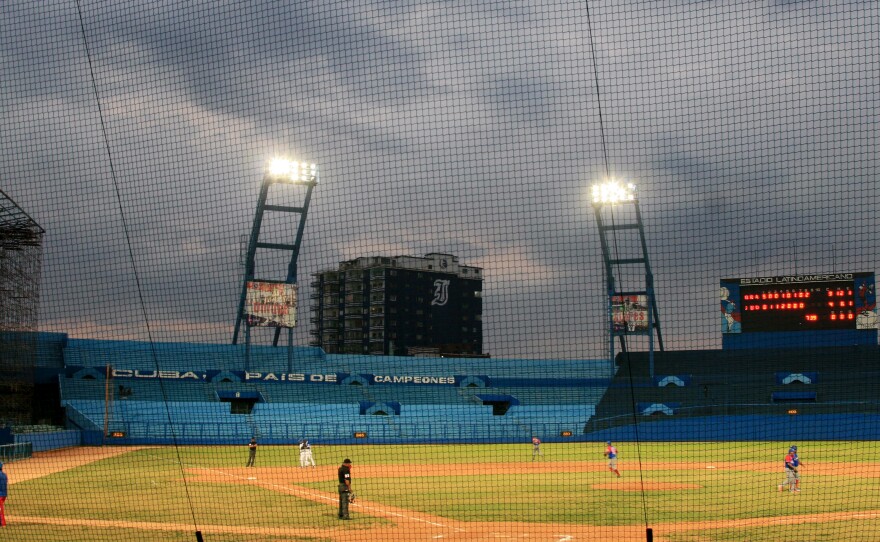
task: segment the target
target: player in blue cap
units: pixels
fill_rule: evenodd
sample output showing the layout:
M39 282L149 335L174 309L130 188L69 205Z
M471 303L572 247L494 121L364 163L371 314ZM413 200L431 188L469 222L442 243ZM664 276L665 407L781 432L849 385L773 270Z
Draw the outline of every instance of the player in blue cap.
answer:
M607 441L604 456L608 458L608 467L610 471L615 473L619 477L621 476L617 467L617 457L618 453L616 447L612 445L612 441Z
M785 456L784 461L784 466L786 477L784 481L778 485L778 491L783 491L787 485L790 492L800 492L800 481L799 468L804 465L799 458L796 445L792 445Z

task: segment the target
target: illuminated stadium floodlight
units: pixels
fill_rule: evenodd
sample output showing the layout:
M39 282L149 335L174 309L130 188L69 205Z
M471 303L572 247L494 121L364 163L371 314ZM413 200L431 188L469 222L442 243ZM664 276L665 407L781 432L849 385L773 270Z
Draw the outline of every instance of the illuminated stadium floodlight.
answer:
M608 180L608 181L598 184L592 186L592 201L594 205L611 204L627 202L632 202L636 200L636 189L635 185L631 183L623 184L615 180Z
M267 174L274 182L282 182L296 184L316 184L318 181L318 172L316 164L291 160L281 157L276 157L271 160L267 168Z
M250 327L275 327L272 345L277 347L282 327L288 330L288 353L289 369L292 365L293 329L296 323L297 263L312 193L318 182L318 166L313 163L293 160L283 157L275 157L267 162L261 186L246 256L244 277L233 334L232 343L238 344L240 331L244 325L245 345L245 368L248 368L251 339ZM297 221L296 233L291 242L275 238L270 234L260 237L265 213L271 213L276 219L288 216ZM256 254L258 250L290 254L286 277L282 282L271 277L277 276L279 269L262 269L265 278L259 278L256 267ZM278 185L301 185L306 190L274 190L277 203L269 204L270 189ZM291 204L286 198L301 198L301 205ZM261 258L265 262L274 262L274 259Z
M599 231L605 270L608 305L609 358L613 368L615 353L614 339L619 340L622 352L627 352L627 337L635 335L647 336L649 352L649 374L653 376L654 333L657 338L661 352L663 347L659 316L654 291L652 274L636 188L634 184L621 182L615 179L607 179L591 187L592 202ZM618 279L635 276L640 271L644 271L644 286L634 285L634 289L619 289ZM633 212L616 212L616 207L631 204Z

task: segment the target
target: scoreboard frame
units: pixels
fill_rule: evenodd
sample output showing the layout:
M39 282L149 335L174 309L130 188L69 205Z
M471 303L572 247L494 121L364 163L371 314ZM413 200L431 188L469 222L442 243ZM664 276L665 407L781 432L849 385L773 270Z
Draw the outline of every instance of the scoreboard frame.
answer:
M832 273L720 279L720 294L721 326L723 334L738 333L849 330L877 330L878 323L874 273L860 272L856 273Z

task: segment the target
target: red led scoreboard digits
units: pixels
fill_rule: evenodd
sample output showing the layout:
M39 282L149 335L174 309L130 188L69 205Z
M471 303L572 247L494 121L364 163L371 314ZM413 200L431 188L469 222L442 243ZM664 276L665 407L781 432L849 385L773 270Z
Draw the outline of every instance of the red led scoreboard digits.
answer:
M866 315L872 315L876 327L876 302L873 273L842 273L731 279L722 279L722 292L729 292L728 300L722 299L722 311L726 309L730 316L729 320L738 319L743 333L760 332L858 329L863 327Z
M741 289L743 331L767 331L771 330L788 331L804 329L854 329L856 315L853 285L849 283L827 282L798 286L771 286L747 287Z

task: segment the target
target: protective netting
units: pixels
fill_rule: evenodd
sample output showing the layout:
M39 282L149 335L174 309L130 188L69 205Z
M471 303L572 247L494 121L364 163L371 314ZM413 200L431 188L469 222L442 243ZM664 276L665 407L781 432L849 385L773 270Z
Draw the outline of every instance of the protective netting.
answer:
M614 2L108 2L4 2L0 26L0 189L40 238L41 246L14 246L17 224L0 214L1 413L0 457L9 476L8 530L15 540L473 540L526 536L538 540L879 540L880 382L876 297L880 5L859 1ZM732 280L778 278L780 296L843 292L803 316L836 319L832 330L775 331L773 317L743 328L755 284ZM237 334L247 280L297 284L297 327L280 331L244 325ZM275 155L317 164L319 183L277 186L261 201L270 161ZM593 206L590 187L611 178L636 185L637 204ZM337 521L339 466L353 460L352 523ZM804 489L784 463L792 444L804 459ZM312 445L317 467L300 467L302 439ZM257 438L256 466L246 467L250 437ZM619 478L603 452L620 449Z

